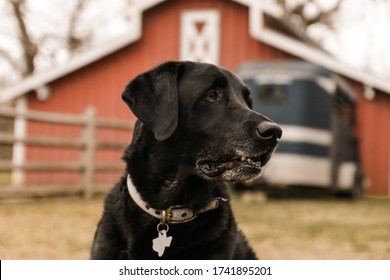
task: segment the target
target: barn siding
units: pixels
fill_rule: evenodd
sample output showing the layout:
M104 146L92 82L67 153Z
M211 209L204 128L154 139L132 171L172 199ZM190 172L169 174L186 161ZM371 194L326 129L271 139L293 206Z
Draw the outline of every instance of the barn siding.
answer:
M140 73L164 61L179 59L180 48L180 16L183 11L194 9L216 9L220 11L221 17L221 32L220 65L235 70L242 61L265 59L286 58L292 57L284 53L250 38L248 31L248 8L230 1L189 1L171 0L163 3L145 12L143 19L143 35L140 40L123 49L54 82L50 86L52 95L48 101L38 101L33 94L29 99L29 108L36 110L55 112L81 114L89 104L96 107L99 116L103 117L133 120L135 119L121 99L120 95L126 83ZM76 161L80 156L77 151L66 149L29 148L27 150L27 161L34 161L40 160L47 161ZM81 131L77 128L29 123L28 130L29 135L42 135L60 137L79 137ZM36 173L28 173L27 180L30 184L54 183L72 184L78 182L79 178L77 174L61 172L48 174ZM131 133L118 133L99 131L99 138L128 141L131 137ZM99 152L95 155L97 160L116 162L120 160L122 152ZM95 180L100 182L104 181L113 182L118 178L118 174L101 174L96 176Z
M30 99L29 104L30 108L38 109L46 111L78 113L83 112L87 104L95 106L102 117L112 117L124 119L129 118L129 112L126 106L121 101L120 94L127 82L138 74L164 61L171 60L177 60L179 55L179 24L181 11L194 8L199 9L219 9L222 15L221 66L234 70L244 61L293 58L289 55L252 39L248 33L248 8L230 1L176 1L172 0L163 3L145 12L143 36L139 41L121 50L58 80L51 84L52 96L47 102L38 101L33 95Z
M367 179L368 189L367 191L372 194L385 195L390 195L390 184L389 180L390 170L390 96L382 92L376 92L376 97L372 100L367 100L364 96L364 90L363 86L355 81L349 80L350 85L353 87L354 91L358 93L357 114L357 135L359 143L359 150L365 175Z
M74 113L81 114L88 105L96 106L99 117L119 118L131 120L135 119L121 100L120 94L127 82L138 74L164 61L178 59L180 51L180 16L183 11L194 9L215 9L221 12L220 65L234 71L243 62L253 60L276 60L293 58L292 56L251 38L248 32L248 8L232 1L220 0L186 0L173 0L165 2L146 11L143 18L143 35L140 40L96 62L58 80L51 84L52 96L49 100L44 102L38 101L34 95L30 95L29 104L30 108L45 111ZM389 194L389 158L390 96L379 93L374 101L368 101L362 96L363 89L359 83L350 81L356 91L360 93L357 113L359 144L365 174L369 179L369 193ZM28 148L27 153L27 160L70 160L77 159L78 155L75 151L54 149ZM63 137L78 137L80 130L74 128L58 127L57 128L30 123L28 128L30 135L57 135ZM69 183L77 181L77 175L63 174L37 174L28 176L29 181L35 183L44 183L59 182ZM109 133L99 131L99 137L111 139L121 139L125 141L131 138L131 133ZM121 152L97 153L96 158L109 161L119 161ZM117 179L117 174L98 175L97 180L113 182Z
M389 158L390 150L389 152L390 141L389 137L390 133L390 109L390 98L388 95L378 92L376 97L373 101L361 100L360 104L361 110L361 116L360 118L362 131L359 138L361 143L361 152L365 169L369 180L369 192L375 194L386 194L390 195L389 190Z
M221 66L235 70L241 62L251 60L283 58L292 57L278 50L265 45L251 38L248 33L248 8L230 1L189 1L171 0L163 3L145 12L143 19L143 35L140 40L123 49L54 82L50 85L52 94L49 100L44 102L38 101L34 95L30 95L29 104L31 109L53 112L81 114L88 105L96 106L99 117L116 118L134 120L135 118L129 111L120 98L120 94L127 82L138 74L164 61L179 59L180 33L180 16L183 11L194 9L217 9L221 15L221 47L220 62ZM75 150L34 148L27 148L27 161L45 160L60 161L78 160L79 155ZM80 129L68 127L56 127L34 123L30 123L28 129L30 135L51 135L59 137L79 137ZM27 180L33 184L62 182L68 184L78 182L78 175L68 173L44 174L28 174ZM101 152L96 155L97 159L107 161L118 161L121 156L120 152ZM99 132L99 136L108 139L131 139L130 133ZM117 179L117 174L101 175L96 180L111 181Z

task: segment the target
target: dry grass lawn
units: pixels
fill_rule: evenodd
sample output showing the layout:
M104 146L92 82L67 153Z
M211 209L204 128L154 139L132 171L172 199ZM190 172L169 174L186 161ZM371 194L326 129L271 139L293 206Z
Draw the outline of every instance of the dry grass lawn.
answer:
M390 259L390 200L382 199L366 199L355 202L333 199L295 200L290 199L278 200L270 200L258 199L256 195L247 195L241 196L235 196L232 201L238 223L247 236L251 244L255 249L259 257L263 259ZM32 202L5 204L0 204L0 259L87 259L89 255L89 250L97 222L102 212L102 197L87 201L80 199L61 199Z
M365 199L358 201L352 201L329 198L331 199L297 200L279 200L258 202L252 199L243 199L235 200L236 216L240 226L246 234L261 259L381 259L390 260L390 199Z

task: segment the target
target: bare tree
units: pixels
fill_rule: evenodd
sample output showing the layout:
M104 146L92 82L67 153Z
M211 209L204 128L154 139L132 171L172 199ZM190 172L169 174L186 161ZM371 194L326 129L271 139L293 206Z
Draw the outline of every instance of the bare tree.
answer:
M334 1L334 5L326 8L323 7L318 0L308 0L292 3L292 1L286 0L274 0L276 4L280 6L284 12L283 19L284 20L295 25L303 30L307 30L311 25L317 24L321 24L325 26L330 29L333 29L333 24L334 22L332 18L339 9L341 4L341 0Z
M26 25L25 16L25 0L9 0L9 4L11 5L14 17L16 21L19 32L19 40L20 46L23 51L23 56L24 66L21 72L22 76L27 76L34 72L35 68L34 60L38 52L37 44L33 41L30 35Z
M76 0L68 2L67 4L59 3L59 5L69 5L73 4L70 12L70 16L65 16L61 19L61 23L67 25L65 33L58 31L54 32L44 28L39 31L39 36L33 34L29 19L32 17L28 8L28 0L7 0L6 5L10 8L8 16L14 19L15 27L14 38L19 46L20 50L21 56L16 56L12 49L0 46L0 57L6 60L9 64L21 78L31 75L37 70L37 57L42 56L54 58L59 50L65 50L70 56L80 50L82 47L90 42L93 35L92 30L81 35L77 28L80 24L83 13L91 0ZM49 41L55 41L58 47L53 47L48 50L43 50L42 46ZM7 79L1 79L1 85L5 85Z
M77 0L77 2L73 9L73 11L71 14L71 18L70 16L68 27L69 25L68 31L66 37L66 47L71 54L76 52L85 44L91 40L91 38L92 34L90 33L84 37L77 35L77 27L80 23L82 16L82 14L90 2L89 0Z

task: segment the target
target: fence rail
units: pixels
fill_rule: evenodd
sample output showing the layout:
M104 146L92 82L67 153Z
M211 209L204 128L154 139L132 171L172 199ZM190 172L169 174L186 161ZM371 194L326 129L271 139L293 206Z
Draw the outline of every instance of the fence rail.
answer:
M74 149L80 151L80 158L76 161L66 162L62 161L56 162L30 162L16 163L12 160L6 160L0 159L0 172L7 172L12 173L17 172L22 173L31 171L38 172L55 172L60 171L79 172L81 175L80 185L82 191L69 188L69 193L83 193L87 198L95 191L93 179L95 172L111 172L122 171L124 167L122 164L99 162L95 162L95 154L97 150L122 150L129 142L101 140L97 140L96 133L98 129L103 129L129 131L133 130L134 123L127 121L112 119L98 118L94 107L88 107L83 114L79 115L42 112L29 110L19 111L10 107L0 106L0 117L5 118L11 118L16 120L31 121L46 123L81 127L81 132L79 137L75 139L43 136L15 136L15 134L5 133L0 133L0 145L20 145L34 147L44 147ZM0 188L0 199L4 193L6 197L12 193L16 193L20 196L24 188L27 195L35 192L32 188L25 188L18 183L11 182L11 188ZM52 188L47 193L52 194L54 189L59 193L64 193L64 189ZM41 187L36 191L40 194L44 193Z

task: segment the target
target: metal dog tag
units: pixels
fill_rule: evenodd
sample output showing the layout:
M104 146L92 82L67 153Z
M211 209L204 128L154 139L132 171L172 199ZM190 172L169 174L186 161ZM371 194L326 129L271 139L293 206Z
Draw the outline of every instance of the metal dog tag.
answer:
M167 233L169 229L168 225L166 225L167 227L167 229L160 230L159 227L162 224L159 224L158 228L157 226L158 232L158 237L154 239L153 240L153 244L152 249L156 252L157 252L159 257L160 257L164 254L165 250L165 248L169 247L172 241L173 237L171 236L167 236Z

